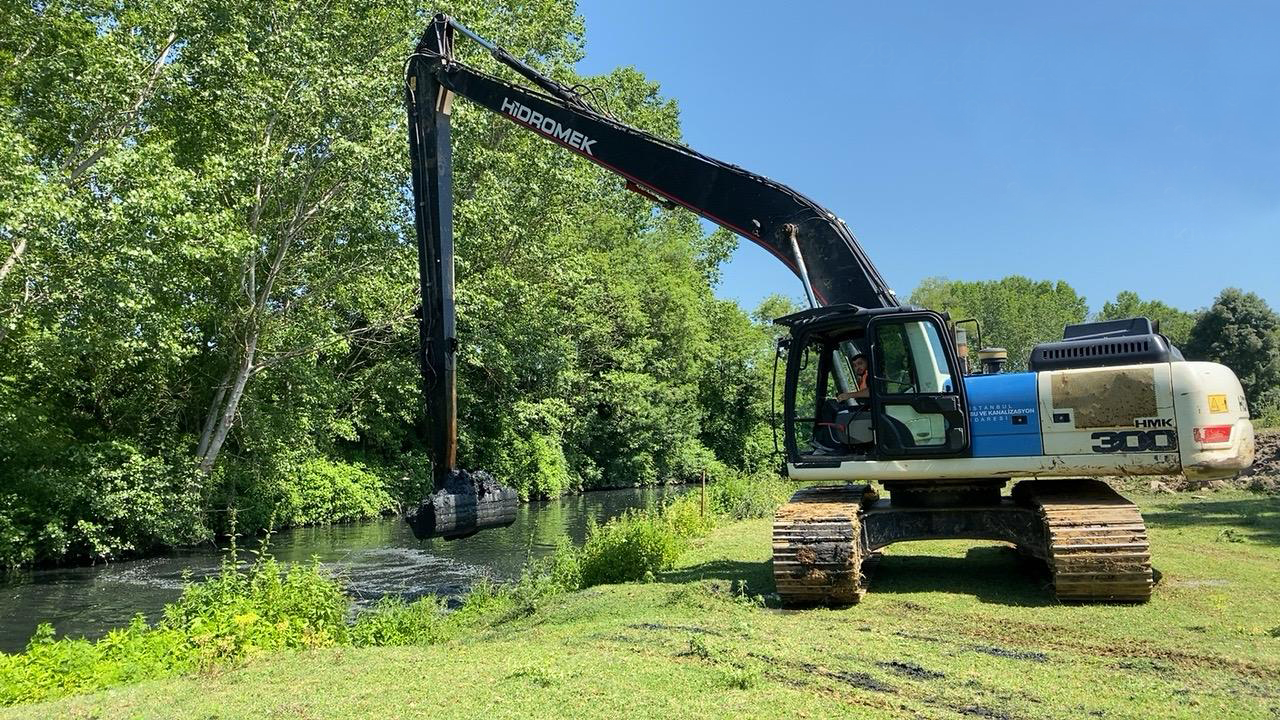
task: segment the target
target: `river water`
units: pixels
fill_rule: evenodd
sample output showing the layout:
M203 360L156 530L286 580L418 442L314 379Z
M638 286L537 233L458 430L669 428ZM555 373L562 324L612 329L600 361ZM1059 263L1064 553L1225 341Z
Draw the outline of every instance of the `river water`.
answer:
M278 532L271 540L270 552L284 562L306 561L314 557L343 577L358 605L367 605L390 593L413 598L429 593L457 596L483 576L499 581L517 578L527 561L549 555L562 537L581 544L589 522L602 522L631 507L648 507L681 490L660 488L597 491L555 500L522 505L512 527L485 531L458 541L418 541L400 518L335 526L302 528ZM52 622L59 635L98 637L111 628L126 624L139 611L154 620L164 605L180 595L185 573L196 579L216 573L224 553L211 547L176 551L163 556L93 566L39 570L0 583L0 652L22 651L39 622Z

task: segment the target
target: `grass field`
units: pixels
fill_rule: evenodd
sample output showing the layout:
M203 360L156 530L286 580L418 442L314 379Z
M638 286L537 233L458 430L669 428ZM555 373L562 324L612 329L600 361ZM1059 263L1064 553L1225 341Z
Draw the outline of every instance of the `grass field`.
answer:
M680 567L651 583L599 587L554 598L526 617L491 622L446 644L427 647L336 649L281 654L215 673L146 683L0 712L2 718L103 717L256 718L370 717L374 718L635 717L1216 718L1280 718L1280 497L1217 492L1198 499L1186 496L1138 497L1148 519L1159 583L1150 604L1066 606L1054 602L1044 571L1001 546L957 541L893 545L873 573L871 591L859 606L836 610L788 611L770 607L769 521L745 521L720 528L685 554Z

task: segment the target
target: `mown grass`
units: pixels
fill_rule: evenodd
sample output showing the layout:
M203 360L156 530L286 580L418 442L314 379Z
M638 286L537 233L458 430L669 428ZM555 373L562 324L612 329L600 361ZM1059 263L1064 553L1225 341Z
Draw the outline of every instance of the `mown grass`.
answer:
M1280 711L1280 498L1219 492L1200 499L1167 496L1142 498L1161 581L1149 604L1064 606L1054 601L1044 572L999 546L959 542L910 543L892 547L874 571L871 593L853 608L792 611L772 607L767 518L726 523L691 545L672 569L656 573L653 580L544 596L514 612L509 602L476 609L468 623L432 645L303 649L253 657L232 669L218 668L5 711L0 717L490 717L626 717L1275 718Z
M166 606L162 620L150 626L142 617L96 641L74 638L55 639L53 627L42 625L23 653L0 655L0 706L51 699L144 680L229 667L261 655L305 648L418 645L440 642L464 631L478 620L524 617L552 597L600 584L656 579L654 574L671 568L692 539L706 535L718 520L763 516L785 497L786 485L777 476L748 477L732 474L713 484L707 498L680 497L658 508L630 511L600 526L592 525L582 548L563 543L552 557L526 568L519 582L501 587L484 582L471 589L456 610L446 611L445 600L431 596L409 604L396 597L385 598L372 610L351 618L353 609L339 579L329 577L317 563L282 568L265 550L255 551L256 561L242 569L234 545L217 577L187 585L178 601Z

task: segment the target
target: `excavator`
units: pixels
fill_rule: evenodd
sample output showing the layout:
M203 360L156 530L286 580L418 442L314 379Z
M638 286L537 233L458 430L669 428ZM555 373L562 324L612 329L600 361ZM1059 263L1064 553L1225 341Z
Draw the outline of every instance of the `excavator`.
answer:
M956 325L944 314L900 303L843 220L803 195L780 183L634 128L613 118L590 91L553 81L443 13L434 17L406 64L406 97L422 301L419 348L436 489L407 518L417 536L456 538L513 522L517 495L485 473L456 467L456 391L450 123L451 103L460 96L624 178L628 188L665 206L684 208L766 249L800 279L810 308L775 320L785 330L774 363L785 367L781 430L782 474L805 484L776 512L772 533L772 566L778 597L787 605L844 605L857 603L867 588L862 564L893 542L930 539L974 539L1006 542L1046 564L1060 601L1143 602L1151 596L1154 579L1146 527L1138 508L1100 478L1182 474L1197 479L1225 478L1252 464L1254 435L1242 386L1229 367L1188 360L1144 317L1067 326L1061 339L1035 346L1026 372L1002 372L1001 352L984 350L981 368L967 375L967 353L957 352ZM465 36L535 87L516 84L461 63L454 53L456 36Z

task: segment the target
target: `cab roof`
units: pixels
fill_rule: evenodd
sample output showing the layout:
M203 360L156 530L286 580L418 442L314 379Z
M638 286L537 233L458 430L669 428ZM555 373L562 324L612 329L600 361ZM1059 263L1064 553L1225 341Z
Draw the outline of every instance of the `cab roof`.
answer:
M833 327L847 327L860 322L864 324L873 317L877 316L920 311L924 309L917 306L911 305L883 308L865 308L850 304L835 304L800 311L775 319L774 323L791 329L793 333L799 329L819 331Z

